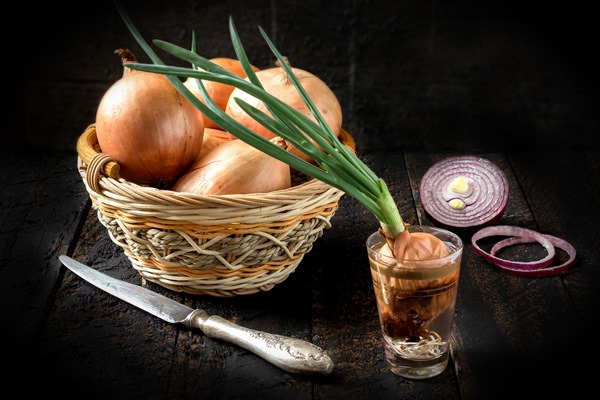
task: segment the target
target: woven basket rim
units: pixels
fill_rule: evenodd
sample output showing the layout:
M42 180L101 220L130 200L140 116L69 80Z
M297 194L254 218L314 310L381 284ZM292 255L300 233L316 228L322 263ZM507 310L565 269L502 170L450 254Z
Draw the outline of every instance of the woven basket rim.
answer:
M103 210L114 215L122 214L126 217L141 217L156 221L182 221L212 225L239 223L253 223L258 220L266 222L278 221L308 214L314 214L316 210L329 207L340 199L345 192L319 180L304 176L307 180L285 189L263 193L215 195L188 193L142 185L122 178L112 178L107 175L105 166L110 163L116 164L112 159L100 151L95 133L95 127L92 123L81 136L78 145L78 168L83 181L93 202L98 205L102 205ZM86 142L87 155L83 153L80 142ZM87 165L83 159L84 155L91 161Z
M235 205L244 208L248 208L276 203L281 204L281 202L290 204L296 201L295 196L317 194L331 189L339 191L330 185L312 177L305 177L305 181L284 189L261 193L237 194L223 194L217 195L180 192L141 184L121 178L111 178L99 167L97 178L104 192L110 188L122 188L133 192L144 193L150 202L154 198L159 203L163 204L167 198L183 207L212 204L219 205ZM86 173L87 165L84 160L85 157L78 143L78 168L90 192L101 196L100 192L90 181L90 175ZM84 135L89 135L93 132L93 142L95 155L91 161L98 156L102 156L95 134L95 124L90 124L81 136L80 142ZM343 130L343 138L342 142L346 144L353 150L355 149L354 141L348 132ZM104 154L105 159L99 162L118 164Z
M303 191L311 191L318 192L332 188L332 186L317 179L313 178L308 178L308 180L284 189L261 193L235 194L221 194L217 195L209 194L201 194L186 192L181 192L140 184L121 178L116 179L103 175L100 178L101 181L109 182L113 185L130 188L130 190L135 191L144 192L151 196L158 198L164 197L166 193L169 197L180 200L183 206L187 202L211 202L227 204L238 202L251 204L257 202L258 204L272 200L285 201L286 194L292 194ZM77 159L79 172L83 174L83 179L87 181L86 172L86 166L79 155Z

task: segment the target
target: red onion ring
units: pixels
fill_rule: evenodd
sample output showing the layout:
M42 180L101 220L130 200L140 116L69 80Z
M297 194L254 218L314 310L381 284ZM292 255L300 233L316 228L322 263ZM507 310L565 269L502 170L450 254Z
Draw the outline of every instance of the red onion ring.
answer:
M440 160L429 168L421 179L420 188L420 197L424 210L432 220L440 225L459 228L468 228L486 225L498 219L506 209L508 201L509 187L507 179L503 171L489 160L474 156L453 156ZM457 178L465 180L468 184L463 193L450 190L451 185ZM452 207L450 201L455 200L461 207Z
M544 276L553 275L565 271L573 265L576 257L576 250L570 243L560 238L550 235L544 234L545 237L557 248L561 249L566 252L569 257L564 263L547 268L538 269L534 270L527 274L529 276ZM505 247L523 243L531 243L536 241L532 239L523 237L513 237L504 239L497 243L490 249L490 254L494 256L496 252Z
M473 235L471 240L473 249L484 258L507 272L517 275L535 277L554 275L564 271L572 265L576 257L576 250L572 245L564 240L551 235L542 234L526 228L510 226L492 226L480 230ZM522 243L532 243L537 241L546 249L548 254L541 259L529 262L520 262L507 260L500 258L495 255L502 248ZM480 239L493 236L511 236L494 244L489 253L483 250L477 243ZM569 256L568 260L561 264L549 267L553 262L555 254L555 247L564 250Z
M512 268L522 270L544 268L551 264L555 253L554 247L550 241L541 234L535 231L526 228L511 226L491 226L480 230L473 235L471 240L474 250L487 260L501 267ZM477 243L480 239L492 236L502 236L521 237L529 239L539 242L547 251L547 255L539 260L528 262L517 262L503 259L496 256L483 250Z

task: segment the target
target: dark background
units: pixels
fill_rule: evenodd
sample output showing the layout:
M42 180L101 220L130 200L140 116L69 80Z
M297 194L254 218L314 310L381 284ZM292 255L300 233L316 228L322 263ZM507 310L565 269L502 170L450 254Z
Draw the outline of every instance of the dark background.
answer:
M345 0L341 1L305 0L150 1L122 0L123 6L146 40L158 38L189 47L193 29L199 40L198 52L207 57L234 56L228 31L228 17L232 15L252 63L264 69L274 60L256 28L261 25L293 65L311 71L328 83L342 102L345 128L356 138L358 150L401 149L488 151L554 149L598 149L598 95L597 19L589 2L534 2ZM113 53L117 48L130 47L142 62L149 61L122 23L112 1L63 4L48 1L39 5L15 4L13 13L3 12L5 104L4 150L31 152L75 152L76 139L95 118L95 110L104 92L121 74L120 59Z

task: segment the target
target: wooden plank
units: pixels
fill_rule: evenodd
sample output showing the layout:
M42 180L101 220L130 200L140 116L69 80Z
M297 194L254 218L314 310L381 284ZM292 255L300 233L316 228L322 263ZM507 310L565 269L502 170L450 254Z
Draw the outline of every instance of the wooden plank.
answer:
M0 165L3 172L0 178L2 189L0 200L0 266L0 286L2 314L2 330L11 366L10 371L18 371L29 366L28 358L33 350L53 295L54 286L61 277L58 256L65 253L76 234L88 200L76 168L76 158L71 154L4 154L0 158Z
M239 348L229 343L204 337L200 334L181 332L178 338L169 387L169 397L180 398L188 397L217 398L234 398L247 396L249 391L260 398L267 397L298 399L308 398L311 392L311 381L316 378L299 376L288 373L272 365L250 352ZM183 296L187 299L193 299L194 307L205 309L211 314L218 315L245 327L312 341L310 333L310 312L311 302L309 286L302 284L310 270L302 262L288 279L267 292L262 292L249 295L226 298L213 298L205 296Z
M66 388L73 397L86 395L95 398L122 398L129 396L149 398L167 398L172 361L180 329L105 293L67 271L61 286L40 343L40 359L45 362L39 367L46 371L44 377L53 383L52 387ZM142 279L132 267L120 248L111 241L106 230L98 221L95 212L90 212L73 257L102 272L128 282L143 285ZM162 288L162 293L168 294L174 299L183 301L182 297ZM156 291L161 292L161 287L152 287Z
M586 351L569 351L568 346L593 341L591 324L598 313L597 269L593 268L598 258L595 204L598 200L599 161L596 153L580 154L564 153L535 155L483 153L507 173L511 190L509 206L498 224L523 225L568 239L579 251L579 262L572 272L561 277L525 278L508 275L485 262L466 245L461 278L453 342L453 364L439 377L424 382L406 380L390 373L385 362L364 244L367 235L379 226L368 210L349 197L344 195L331 225L292 275L269 292L233 298L214 298L176 293L152 283L144 283L91 211L73 252L75 257L123 280L141 284L191 306L200 307L249 327L303 338L325 348L337 365L329 377L304 377L285 373L245 350L166 323L109 296L66 271L34 354L26 357L30 370L43 377L58 394L89 395L90 384L96 389L91 398L120 394L151 398L208 396L228 398L242 396L251 390L258 395L293 398L336 397L418 398L478 398L488 393L514 394L519 384L535 385L540 394L561 393L562 387L546 385L547 380L587 377L586 369L564 367L583 362ZM23 225L26 229L3 229L3 253L29 262L36 267L21 275L23 263L7 258L3 272L6 304L32 318L23 325L6 327L5 331L24 334L15 344L28 338L34 345L52 293L51 288L62 276L60 267L38 269L56 262L57 255L66 252L78 220L82 216L87 198L72 160L46 161L36 170L61 171L42 179L39 172L30 172L21 179L2 175L2 183L11 190L3 192L2 227ZM385 177L406 221L428 223L421 206L417 185L428 166L450 153L397 153L378 152L365 154L364 161ZM38 245L49 261L42 262L28 253L29 234L37 232ZM31 304L18 310L16 303L35 291L39 289ZM5 169L13 168L23 162L14 158ZM577 190L563 190L563 182L572 183ZM467 244L472 232L462 232ZM22 282L11 289L7 282ZM32 285L25 292L10 292ZM17 365L24 357L14 358Z
M546 379L563 380L568 379L577 380L582 388L587 387L593 390L596 369L580 367L588 363L591 355L589 345L597 340L594 334L597 324L597 318L600 313L600 270L598 266L600 259L600 250L598 246L600 239L600 214L597 209L600 202L600 154L596 152L555 151L551 153L511 154L510 160L536 219L541 232L557 236L571 243L577 251L577 260L571 270L559 278L566 291L566 302L569 307L549 309L546 319L553 321L556 326L564 325L555 332L543 330L544 337L550 337L553 355L551 372L548 373ZM569 320L562 314L571 313ZM559 388L566 393L567 388ZM544 300L548 301L549 293Z
M562 280L578 310L583 323L590 335L595 325L600 303L600 292L596 284L600 281L600 270L596 267L600 259L600 252L597 245L600 241L600 214L597 209L600 204L600 155L596 152L581 153L569 152L557 152L549 154L522 154L518 153L510 155L510 161L513 166L537 220L541 232L561 237L571 243L578 252L578 261L571 273L564 274Z

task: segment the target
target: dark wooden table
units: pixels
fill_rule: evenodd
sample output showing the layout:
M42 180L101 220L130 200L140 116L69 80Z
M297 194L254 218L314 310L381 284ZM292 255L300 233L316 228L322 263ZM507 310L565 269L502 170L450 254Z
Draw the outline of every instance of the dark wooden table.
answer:
M512 398L528 393L536 396L576 394L595 387L597 340L594 329L600 305L600 212L600 155L596 152L479 153L496 164L508 175L510 186L509 207L497 224L518 225L561 237L578 249L577 263L571 271L560 276L530 278L507 275L475 254L469 245L472 232L460 232L467 244L464 254L453 335L451 365L441 376L423 381L412 381L393 375L386 366L364 243L377 226L376 220L352 198L344 196L329 228L288 279L268 292L229 298L218 298L181 294L143 281L97 219L76 168L76 154L26 155L5 153L1 160L1 277L3 345L5 349L3 383L24 394L37 390L60 398L115 399L438 399ZM284 372L245 350L158 319L91 286L63 267L57 257L64 253L119 279L138 284L193 307L198 307L248 327L305 339L325 349L335 363L334 371L327 377L299 376ZM425 216L419 198L419 179L433 162L454 153L409 152L385 153L362 153L363 159L387 181L405 219L411 223L432 224Z

